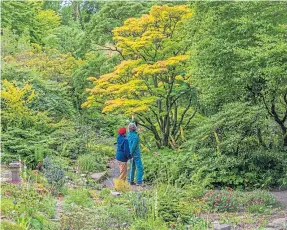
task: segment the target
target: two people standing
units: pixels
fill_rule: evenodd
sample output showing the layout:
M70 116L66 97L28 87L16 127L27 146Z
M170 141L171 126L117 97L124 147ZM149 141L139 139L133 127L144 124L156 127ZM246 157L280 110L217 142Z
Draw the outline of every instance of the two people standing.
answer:
M130 159L130 169L128 177L128 180L131 185L135 185L135 171L136 173L136 185L142 185L143 181L143 167L141 158L140 149L139 137L137 131L137 125L133 122L129 124L128 129L129 131L127 136L126 133L126 128L121 128L118 130L117 147L116 158L119 164L120 172L120 176L119 178L125 181L127 177L127 163Z

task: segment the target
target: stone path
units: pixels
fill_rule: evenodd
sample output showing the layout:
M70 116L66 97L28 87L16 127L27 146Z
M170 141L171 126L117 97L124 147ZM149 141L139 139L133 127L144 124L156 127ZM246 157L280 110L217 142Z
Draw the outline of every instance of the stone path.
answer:
M114 187L114 185L113 180L119 177L120 171L119 166L116 160L114 159L109 162L109 174L107 178L102 182L103 186L108 188L113 189ZM134 191L140 191L147 190L151 189L151 186L147 186L147 185L143 187L134 185L135 186L130 186L131 190Z
M115 159L114 159L109 162L109 172L108 177L101 183L105 186L104 187L110 188L110 189L114 188L114 185L113 180L116 178L118 178L119 174L120 171L119 166Z
M287 212L287 190L284 191L280 191L272 192L272 193L276 198L278 201L279 202L280 202Z

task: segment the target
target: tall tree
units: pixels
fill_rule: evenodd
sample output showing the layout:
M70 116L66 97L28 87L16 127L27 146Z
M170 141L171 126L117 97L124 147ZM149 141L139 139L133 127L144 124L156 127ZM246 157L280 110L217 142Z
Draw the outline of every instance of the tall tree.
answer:
M87 25L85 30L86 32L86 37L83 42L85 45L86 50L91 50L101 51L103 50L119 52L115 46L115 42L113 40L113 29L122 25L125 20L131 17L139 17L143 14L148 12L152 4L140 2L130 2L127 5L126 2L107 2L100 6L100 11L93 15L90 21Z
M89 107L98 103L96 102L104 103L103 112L116 112L130 114L135 113L139 120L140 124L152 132L159 147L164 146L173 146L179 138L181 130L187 127L189 123L196 113L192 106L195 102L195 93L190 83L190 76L185 74L185 64L189 57L187 51L190 44L184 37L184 22L191 17L191 10L186 6L179 6L171 7L165 6L153 6L150 13L139 18L131 18L125 21L124 25L113 30L116 48L121 54L125 60L115 68L114 72L104 75L99 78L90 78L96 86L90 90L91 95L83 105Z
M193 49L193 53L191 61L191 73L194 77L194 83L200 92L200 97L201 111L207 115L211 115L219 112L224 105L228 103L239 102L246 103L248 101L250 106L259 105L273 121L277 123L283 134L283 144L286 148L287 144L286 131L286 123L287 105L285 101L287 76L286 75L286 3L280 2L275 3L261 2L199 2L194 4L194 17L191 19L189 31L194 40ZM257 138L262 140L261 135ZM259 129L259 134L262 133Z
M6 1L1 3L2 10L1 11L2 15L1 20L2 27L8 28L14 32L18 35L20 35L28 31L29 34L32 42L40 42L40 31L38 22L36 16L40 9L42 4L40 2L20 1Z

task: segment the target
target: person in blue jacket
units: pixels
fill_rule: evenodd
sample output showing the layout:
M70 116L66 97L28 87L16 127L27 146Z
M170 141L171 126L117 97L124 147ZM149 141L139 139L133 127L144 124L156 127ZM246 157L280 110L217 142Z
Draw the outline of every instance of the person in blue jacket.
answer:
M143 171L143 167L141 158L140 149L139 137L136 131L137 129L137 127L135 123L133 122L131 123L130 123L128 127L129 131L128 135L128 139L130 151L131 156L130 165L129 179L128 180L131 185L133 185L135 184L134 180L135 174L136 169L137 171L136 184L138 185L142 185L143 183L143 176L144 172Z
M118 130L117 144L116 159L118 162L120 170L120 174L119 178L125 181L127 177L127 163L130 158L131 158L130 153L129 145L128 141L126 137L126 129L127 128L123 127Z

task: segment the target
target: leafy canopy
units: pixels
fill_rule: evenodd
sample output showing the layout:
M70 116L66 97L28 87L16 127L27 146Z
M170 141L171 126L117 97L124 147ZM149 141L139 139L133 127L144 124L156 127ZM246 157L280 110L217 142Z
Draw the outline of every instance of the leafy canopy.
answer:
M184 71L186 61L190 58L186 50L189 44L181 32L184 30L184 24L192 15L191 10L186 6L176 6L172 7L165 5L163 6L153 6L149 14L145 14L138 18L130 18L120 27L114 29L113 31L116 48L124 59L119 65L115 67L114 72L103 75L98 78L90 77L89 80L93 81L95 87L88 90L90 94L83 106L90 107L97 105L99 102L104 104L103 108L103 112L114 112L128 114L137 114L143 126L153 132L158 146L165 146L170 145L170 140L176 141L179 137L178 133L182 125L187 126L191 119L184 119L191 107L191 102L192 96L184 103L182 103L185 94L191 94L191 86L189 82L189 76L185 76Z

